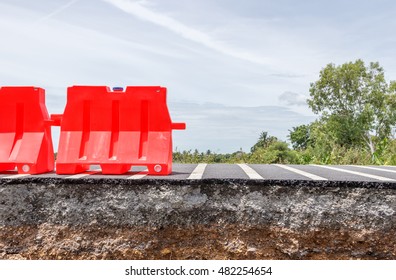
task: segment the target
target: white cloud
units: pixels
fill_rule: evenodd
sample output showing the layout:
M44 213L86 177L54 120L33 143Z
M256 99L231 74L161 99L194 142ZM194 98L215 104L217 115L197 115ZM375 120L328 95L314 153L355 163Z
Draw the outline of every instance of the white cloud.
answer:
M37 22L41 22L46 20L60 13L68 8L80 0L73 0L61 6L52 12L40 18Z
M307 98L305 95L289 91L285 91L287 92L282 93L278 98L280 102L286 105L290 105L291 106L295 105L300 106L305 106L307 103Z
M169 16L154 12L143 5L147 2L124 0L103 0L125 12L146 21L156 24L169 30L183 37L184 38L200 44L211 49L233 57L251 62L265 65L269 63L269 58L255 55L251 52L235 49L228 46L222 42L213 38L206 33L188 26L176 20Z

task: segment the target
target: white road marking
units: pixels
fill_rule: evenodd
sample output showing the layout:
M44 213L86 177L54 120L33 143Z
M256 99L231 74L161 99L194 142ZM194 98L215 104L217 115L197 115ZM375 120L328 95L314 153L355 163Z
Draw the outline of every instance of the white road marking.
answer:
M203 174L207 166L207 164L205 163L200 163L202 164L198 164L197 166L190 175L187 179L202 179Z
M13 175L1 177L1 178L6 179L14 179L24 177L32 175L30 174L15 174L17 175Z
M348 165L354 167L355 167L368 169L380 171L394 173L396 173L396 170L385 169L374 167L366 166L352 165Z
M138 173L126 178L127 179L129 179L134 180L143 178L148 175L148 169L145 169L145 170L138 172Z
M265 179L259 174L252 168L246 164L238 164L238 165L246 174L250 179Z
M314 166L324 168L341 172L348 173L355 175L361 176L382 181L394 181L396 180L380 176L370 174L354 171L338 168L334 167L319 165L311 165Z
M313 180L320 181L327 181L328 179L321 177L317 175L306 172L289 166L277 164L274 164L274 165L287 170L298 174L311 179Z
M98 171L88 171L83 173L72 175L73 176L63 177L66 179L77 179L85 177L90 175L95 174L100 172L100 170Z

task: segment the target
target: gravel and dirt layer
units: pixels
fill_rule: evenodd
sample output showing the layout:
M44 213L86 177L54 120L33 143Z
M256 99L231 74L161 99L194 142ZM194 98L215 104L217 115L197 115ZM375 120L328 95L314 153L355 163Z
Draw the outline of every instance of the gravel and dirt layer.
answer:
M182 180L151 180L87 179L67 180L55 178L22 178L0 181L0 259L396 259L396 184L390 183L360 182L266 181L217 179L192 181Z

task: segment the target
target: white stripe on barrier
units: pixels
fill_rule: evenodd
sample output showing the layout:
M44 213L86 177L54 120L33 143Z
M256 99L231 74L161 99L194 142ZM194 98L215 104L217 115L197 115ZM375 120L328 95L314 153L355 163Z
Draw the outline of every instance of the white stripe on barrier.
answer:
M298 174L311 179L313 180L320 181L327 181L328 179L321 177L317 175L306 172L289 166L277 164L274 164L274 165L287 170Z
M354 171L338 168L334 167L319 165L311 165L314 166L323 168L337 171L351 174L369 178L374 179L381 181L394 181L396 180L380 176L370 174Z
M265 179L259 174L252 168L246 164L238 164L238 165L246 174L250 179Z
M203 174L207 166L207 164L201 163L202 164L198 164L197 166L190 175L187 179L202 179Z

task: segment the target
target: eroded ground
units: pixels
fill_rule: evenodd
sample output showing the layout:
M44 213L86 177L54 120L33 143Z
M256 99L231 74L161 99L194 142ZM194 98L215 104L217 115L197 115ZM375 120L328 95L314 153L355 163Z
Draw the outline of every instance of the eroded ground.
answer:
M390 232L347 231L327 230L318 230L307 232L297 232L287 229L273 227L269 228L257 227L245 228L237 225L199 226L184 228L176 227L156 228L120 227L104 227L92 225L81 227L60 226L43 224L39 226L1 227L0 236L0 259L172 259L396 259L396 245L394 233Z
M371 182L289 181L217 180L180 181L142 180L138 181L112 180L89 180L21 179L0 182L0 259L396 259L396 184Z

